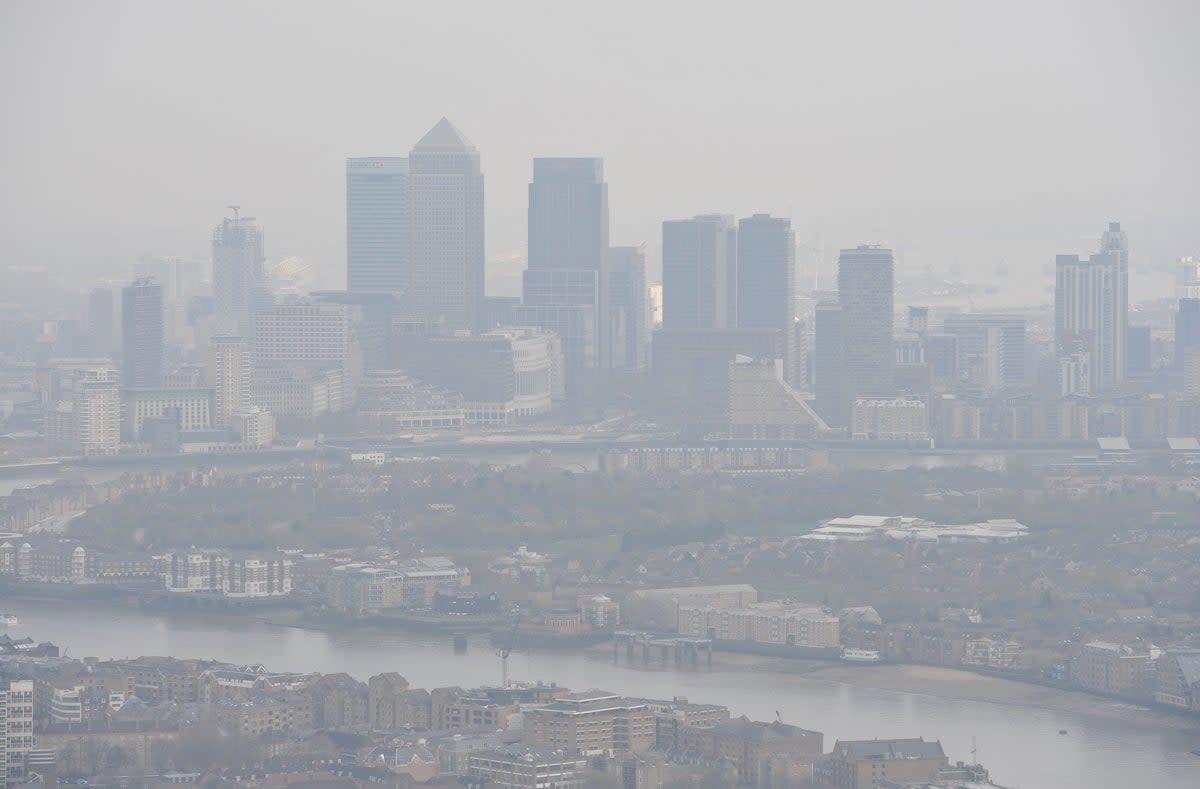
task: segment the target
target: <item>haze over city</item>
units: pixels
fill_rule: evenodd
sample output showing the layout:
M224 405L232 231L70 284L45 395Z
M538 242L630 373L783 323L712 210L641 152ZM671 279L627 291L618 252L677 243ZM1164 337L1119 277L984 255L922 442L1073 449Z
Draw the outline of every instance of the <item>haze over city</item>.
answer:
M1135 264L1163 267L1180 249L1200 242L1193 219L1200 210L1197 96L1200 86L1192 36L1199 23L1195 3L1155 2L840 4L551 3L458 4L269 2L184 4L15 2L6 4L0 87L6 118L1 166L11 185L0 199L0 251L9 262L104 268L143 254L204 258L213 206L241 203L269 227L272 254L301 256L317 266L326 287L340 287L345 254L340 162L349 155L401 155L438 117L448 116L480 149L487 178L487 252L496 288L512 290L524 253L525 187L534 155L604 156L611 189L613 243L648 243L652 270L659 258L657 225L663 218L715 211L790 216L802 245L825 244L828 278L836 248L871 241L896 247L903 267L962 265L974 277L1002 261L1033 275L1033 259L1091 242L1095 217L1120 217L1139 239Z
M0 14L0 789L1115 789L1200 787L1200 60L1200 5L1192 2L514 2L9 1Z

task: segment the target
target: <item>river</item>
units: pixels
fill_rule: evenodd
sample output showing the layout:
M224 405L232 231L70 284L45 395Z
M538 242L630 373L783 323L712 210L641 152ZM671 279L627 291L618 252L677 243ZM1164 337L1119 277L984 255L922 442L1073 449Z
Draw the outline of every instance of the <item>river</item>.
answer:
M551 681L577 689L598 688L631 695L662 698L677 696L730 706L735 713L772 721L777 713L786 722L824 732L827 749L835 739L920 736L941 740L951 760L968 760L973 744L997 783L1018 789L1125 789L1130 786L1192 789L1200 785L1200 758L1188 752L1200 744L1200 721L1152 713L1070 693L1038 689L1036 706L968 700L939 692L917 693L882 690L789 672L779 662L719 664L711 673L614 666L602 653L517 652L510 659L510 676L515 679ZM335 672L345 671L361 679L383 671L399 671L418 687L494 684L500 681L500 662L484 639L473 639L466 654L455 655L449 637L361 630L326 632L278 626L250 619L166 615L129 609L112 610L12 599L0 607L18 615L23 623L11 631L55 642L72 656L127 657L149 654L213 658L241 664L260 662L276 670ZM1004 682L1025 698L1030 686Z

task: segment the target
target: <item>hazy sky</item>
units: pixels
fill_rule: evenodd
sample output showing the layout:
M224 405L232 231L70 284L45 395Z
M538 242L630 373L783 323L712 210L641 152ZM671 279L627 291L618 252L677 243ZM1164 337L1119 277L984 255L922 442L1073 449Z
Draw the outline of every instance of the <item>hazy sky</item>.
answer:
M997 255L1089 250L1108 219L1123 219L1130 231L1136 261L1200 252L1200 3L1183 0L1128 2L645 2L77 2L6 0L0 4L0 98L2 113L0 248L4 264L74 261L118 266L143 253L207 257L208 232L232 202L265 224L270 255L299 254L340 277L344 266L344 157L401 154L444 114L478 145L487 178L488 258L524 257L527 184L534 155L603 155L607 164L614 243L659 243L661 220L710 211L790 214L802 240L820 234L830 248L874 239L898 245L908 265L991 262Z

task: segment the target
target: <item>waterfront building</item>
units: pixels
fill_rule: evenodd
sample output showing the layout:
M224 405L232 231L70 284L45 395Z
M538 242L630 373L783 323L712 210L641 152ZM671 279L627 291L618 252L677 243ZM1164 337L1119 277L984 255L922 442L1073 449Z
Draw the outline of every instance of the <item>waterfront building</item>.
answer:
M587 692L567 694L546 705L526 710L523 714L524 724L523 741L528 747L557 751L572 756L593 753L623 753L644 751L653 747L655 740L655 716L645 702L596 690Z

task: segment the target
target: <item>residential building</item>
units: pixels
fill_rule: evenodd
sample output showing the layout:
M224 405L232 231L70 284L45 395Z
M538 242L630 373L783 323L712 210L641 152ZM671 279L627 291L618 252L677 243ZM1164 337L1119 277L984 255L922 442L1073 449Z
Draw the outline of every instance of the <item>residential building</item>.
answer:
M842 319L843 370L846 400L851 405L859 398L878 399L891 397L895 394L893 332L894 298L894 258L891 249L866 245L840 251L838 269L838 296Z
M1082 353L1089 355L1089 390L1094 393L1110 390L1124 381L1127 367L1126 352L1128 321L1128 249L1126 237L1119 224L1113 221L1102 239L1100 252L1082 260L1078 255L1059 255L1056 260L1055 318L1057 350L1060 358Z
M409 685L406 679L396 672L387 672L368 678L368 698L367 723L370 728L377 730L388 730L412 723L404 711L405 695L409 690Z
M100 287L93 290L89 296L88 305L88 334L87 345L88 353L98 356L110 356L117 350L118 344L117 340L118 328L116 319L117 315L116 296L113 287Z
M1159 703L1200 712L1200 649L1179 649L1169 648L1158 658L1155 675L1154 699Z
M582 789L587 762L583 759L556 751L543 751L513 746L506 746L501 748L470 754L468 758L468 772L464 782L469 786L485 786L500 789Z
M940 770L948 766L949 762L939 742L915 739L846 741L837 741L822 770L822 777L834 785L848 789L877 789L883 781L904 781L913 782L934 780Z
M164 351L162 286L149 279L140 279L122 289L122 384L128 388L145 388L162 386Z
M544 706L529 709L524 712L524 743L533 748L561 751L568 755L613 754L646 751L655 744L655 716L645 702L601 691L588 692L567 694Z
M268 695L254 695L248 698L223 698L215 703L215 717L218 724L224 729L245 740L252 740L307 731L313 729L313 701L307 693L284 693Z
M858 398L854 401L851 433L853 438L876 440L887 440L922 441L929 439L929 424L927 403L923 400L903 398L885 399Z
M402 315L402 298L396 294L380 292L327 291L314 291L308 295L313 304L337 304L345 306L346 312L362 357L363 370L386 369L392 365L394 355L393 334L396 318Z
M1089 411L1085 404L1066 399L1021 399L1008 404L1006 419L1007 435L1011 440L1052 442L1065 441L1087 441L1090 437Z
M1084 644L1080 650L1076 664L1075 683L1090 691L1114 695L1141 695L1153 688L1155 662L1149 651L1135 649L1127 645L1098 641Z
M213 308L217 333L247 337L253 336L252 317L257 308L264 306L266 283L264 241L263 232L252 217L242 217L234 206L234 216L223 220L214 230L212 238L212 266Z
M185 551L169 551L165 557L164 583L168 592L175 594L193 594L200 593L218 595L233 599L265 599L288 596L292 590L292 560L282 555L272 554L252 555L232 555L224 550L206 549L192 549Z
M839 647L839 619L816 606L781 603L758 603L743 607L730 607L709 603L681 603L678 609L678 631L681 635L725 641L748 642L794 647L829 649Z
M663 327L669 329L711 329L737 327L737 297L738 267L737 228L731 215L698 215L692 219L664 221L662 228L663 284Z
M632 591L626 598L626 619L633 625L644 628L678 629L680 607L686 605L732 608L747 607L758 602L759 598L757 590L749 584L725 584L727 585L696 586L654 589L640 589Z
M827 430L827 426L795 389L784 380L782 360L768 359L752 360L747 357L739 357L729 364L729 433L731 438L757 441L768 440L796 440L810 437Z
M410 246L410 176L408 159L401 157L361 157L346 159L347 290L353 293L382 292L392 294L404 294L409 288Z
M442 118L413 148L408 159L410 192L410 261L408 309L414 318L440 332L477 329L484 299L485 239L484 216L484 178L477 149L446 118Z
M230 416L230 429L241 446L253 449L270 447L275 437L275 420L270 412L256 406L235 409Z
M250 406L252 361L250 347L243 337L220 336L212 339L210 356L211 360L207 378L214 390L214 404L213 427L232 428L232 416L235 411Z
M686 726L682 732L682 749L688 760L701 759L718 763L726 760L736 768L739 784L752 787L796 786L811 782L813 775L813 764L823 754L823 734L776 721L769 723L751 720L743 717L701 725Z
M0 692L0 788L18 783L28 776L28 758L35 745L34 724L34 683L30 680L12 680Z
M251 402L274 416L310 423L317 417L327 414L344 412L354 406L356 391L350 380L350 373L342 368L311 369L305 366L272 366L254 368L251 381Z

